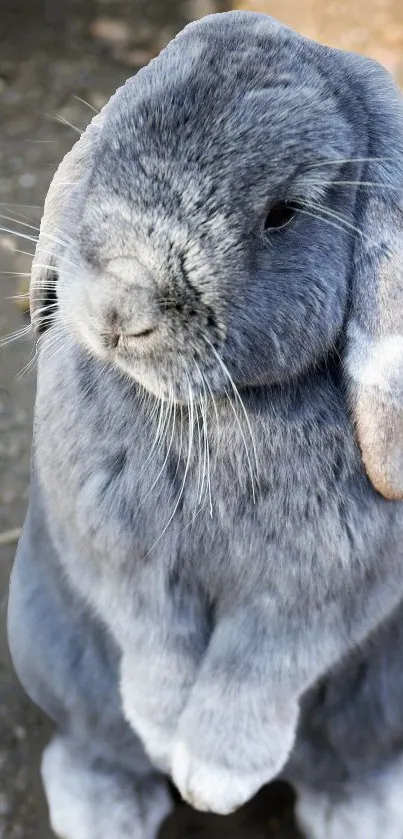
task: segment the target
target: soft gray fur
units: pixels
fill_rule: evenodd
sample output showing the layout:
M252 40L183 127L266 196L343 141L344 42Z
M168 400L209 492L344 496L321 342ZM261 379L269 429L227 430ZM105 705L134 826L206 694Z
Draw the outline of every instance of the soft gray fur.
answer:
M157 781L132 729L136 730L154 766L170 774L184 797L199 808L226 814L281 772L300 789L299 818L312 839L403 839L403 821L394 790L399 789L403 746L402 670L403 506L381 496L398 497L401 476L383 455L400 445L401 426L388 425L388 400L399 413L401 359L403 110L399 94L385 70L358 56L338 52L305 39L263 15L236 12L211 16L189 26L153 61L118 91L60 167L48 197L32 279L33 322L46 336L41 339L29 512L13 572L9 613L10 648L26 691L59 723L64 739L55 741L43 764L54 826L69 839L149 839L144 813L127 833L117 818L109 830L95 805L82 828L64 822L51 781L62 767L80 764L96 787L100 760L109 778L132 777L134 798L139 785L161 783L161 818L168 808L162 781ZM294 216L283 228L264 230L268 210L281 202L293 202ZM367 800L376 811L369 836Z

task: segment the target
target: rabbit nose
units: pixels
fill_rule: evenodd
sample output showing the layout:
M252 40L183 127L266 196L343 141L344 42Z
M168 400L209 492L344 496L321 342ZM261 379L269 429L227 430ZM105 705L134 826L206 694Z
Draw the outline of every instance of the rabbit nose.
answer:
M105 322L107 327L107 331L103 336L105 346L114 349L118 346L119 342L122 338L133 339L150 337L156 330L157 326L155 315L150 312L146 313L133 319L120 316L118 311L114 306L105 313Z
M150 337L155 331L155 328L149 328L141 331L135 332L113 332L109 334L103 334L103 342L104 346L108 349L116 349L119 343L122 338L133 339Z

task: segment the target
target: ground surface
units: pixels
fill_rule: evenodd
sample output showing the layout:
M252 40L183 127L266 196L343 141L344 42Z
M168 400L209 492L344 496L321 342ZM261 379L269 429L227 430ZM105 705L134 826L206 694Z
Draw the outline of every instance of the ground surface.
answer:
M76 95L98 110L120 83L159 50L186 20L218 9L219 0L5 0L0 1L0 215L0 294L0 337L28 324L16 301L7 299L23 289L24 278L8 272L29 272L33 241L16 236L7 230L36 235L34 230L24 225L38 225L45 193L55 167L76 137L75 131L66 122L83 129L93 112ZM33 371L17 376L33 354L29 339L0 348L0 839L51 839L38 774L39 753L50 732L47 722L23 695L17 684L8 659L4 630L4 618L9 573L15 548L16 532L23 520L26 505L35 378ZM291 0L245 0L238 5L251 9L262 8L303 29L306 33L345 48L358 48L382 60L397 77L402 79L403 9L400 0L358 0L353 4L319 0L304 0L296 4ZM290 793L277 784L262 793L245 811L227 819L202 816L181 805L162 830L162 839L175 839L203 835L212 839L295 839L298 835L292 825Z

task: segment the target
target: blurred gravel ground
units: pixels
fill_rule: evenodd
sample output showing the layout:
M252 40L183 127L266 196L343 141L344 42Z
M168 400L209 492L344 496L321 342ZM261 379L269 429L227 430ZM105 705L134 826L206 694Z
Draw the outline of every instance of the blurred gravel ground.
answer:
M91 117L93 107L98 110L130 73L156 53L186 20L215 10L213 0L189 0L180 6L167 2L81 0L1 0L0 23L0 215L0 291L0 337L29 324L22 311L27 302L8 299L27 288L28 275L17 277L14 272L29 272L34 243L23 235L35 235L35 230L23 225L38 225L44 197L56 165L77 137L75 128L82 129ZM27 502L32 415L35 391L34 370L18 375L33 356L33 346L29 337L0 348L0 764L0 839L50 839L46 811L38 776L39 753L49 734L49 725L25 697L16 682L8 658L4 627L8 579L15 547L15 535L9 532L21 526ZM181 805L162 831L163 839L204 835L210 839L229 836L239 839L289 839L296 836L291 824L289 791L275 784L240 814L227 819L202 816Z

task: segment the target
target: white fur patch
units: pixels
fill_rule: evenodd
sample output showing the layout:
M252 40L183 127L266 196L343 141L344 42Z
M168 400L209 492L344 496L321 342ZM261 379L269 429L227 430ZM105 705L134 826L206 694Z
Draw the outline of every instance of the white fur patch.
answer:
M403 759L383 772L368 778L365 785L347 790L342 797L331 796L300 788L296 811L297 820L307 839L403 839Z
M253 773L242 775L200 760L191 755L183 742L178 742L174 752L172 778L183 798L197 810L211 812L222 815L226 815L234 811L250 799L268 780L267 773Z
M391 334L375 340L360 328L354 321L349 327L349 347L347 355L347 365L349 373L354 380L364 387L376 387L383 391L395 393L396 389L396 384L400 385L399 389L403 388L403 336L399 334Z
M122 707L125 717L142 742L145 750L154 766L163 772L169 774L171 770L173 743L173 735L161 726L157 725L146 718L138 714L133 704L133 696L130 687L125 679L122 679L121 688Z
M52 829L62 839L156 839L160 824L173 808L164 780L145 778L136 782L123 773L119 774L91 768L71 746L67 740L57 736L45 750L42 763L42 777L48 801Z

